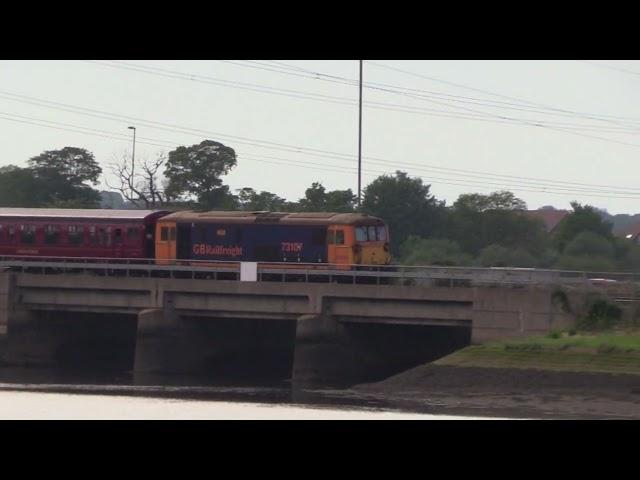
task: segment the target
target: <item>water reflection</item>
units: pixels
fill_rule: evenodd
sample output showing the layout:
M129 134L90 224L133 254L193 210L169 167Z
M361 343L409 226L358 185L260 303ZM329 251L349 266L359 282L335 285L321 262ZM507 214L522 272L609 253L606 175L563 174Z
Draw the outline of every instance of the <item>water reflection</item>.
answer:
M266 381L259 379L234 380L230 379L213 379L205 376L185 375L146 375L142 377L128 373L103 371L99 372L82 370L4 367L0 369L0 390L9 391L18 391L95 394L185 400L240 402L286 405L302 405L320 407L369 409L391 411L401 411L398 407L381 399L355 393L335 385L293 385L290 380Z

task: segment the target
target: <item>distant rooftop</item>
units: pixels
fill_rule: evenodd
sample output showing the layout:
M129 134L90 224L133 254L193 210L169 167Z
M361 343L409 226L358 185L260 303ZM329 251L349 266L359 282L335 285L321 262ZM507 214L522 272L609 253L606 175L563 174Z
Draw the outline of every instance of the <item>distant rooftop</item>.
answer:
M622 230L616 233L616 235L623 238L630 239L638 243L638 239L640 236L640 222L633 224Z
M566 210L538 209L540 210L528 210L524 212L527 216L534 218L540 218L544 222L546 230L549 233L553 231L564 217L571 213L570 211Z

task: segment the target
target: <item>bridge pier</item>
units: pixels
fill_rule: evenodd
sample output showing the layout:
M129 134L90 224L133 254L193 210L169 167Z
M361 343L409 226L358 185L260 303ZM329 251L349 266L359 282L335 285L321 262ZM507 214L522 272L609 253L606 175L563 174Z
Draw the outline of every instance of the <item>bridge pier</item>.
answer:
M53 368L63 367L73 370L101 370L126 371L132 369L135 337L135 317L131 315L112 313L79 312L46 310L31 310L23 308L14 308L8 312L8 334L6 340L6 351L3 359L5 365Z
M153 380L154 376L168 374L191 375L212 380L259 378L287 379L290 375L293 361L293 347L295 335L295 322L283 320L278 321L257 319L215 317L211 316L179 315L169 308L143 310L138 316L138 326L134 370L135 382L142 383Z
M330 315L323 315L304 315L298 319L292 380L295 385L316 384L349 384L380 380L415 366L434 360L470 344L471 331L469 327L451 326L435 326L361 323Z
M347 330L332 315L304 315L298 318L296 328L295 349L292 376L292 381L296 384L331 383L342 382L347 379L361 377L365 372L366 357L363 352L353 347Z
M11 291L13 277L7 273L0 272L0 359L4 358L6 352L7 332L10 308L12 308Z

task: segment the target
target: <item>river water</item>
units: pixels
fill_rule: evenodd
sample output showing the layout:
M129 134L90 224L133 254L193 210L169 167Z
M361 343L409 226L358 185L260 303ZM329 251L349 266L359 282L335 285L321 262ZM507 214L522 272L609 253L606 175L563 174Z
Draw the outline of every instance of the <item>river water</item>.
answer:
M228 384L217 384L197 378L181 377L161 377L138 385L129 375L97 376L90 373L51 372L44 369L0 369L0 419L217 419L249 419L254 420L283 419L345 419L416 420L478 418L474 416L447 415L440 411L409 411L380 399L360 394L348 388L330 387L293 387L287 382Z
M474 417L462 417L413 413L366 408L326 407L322 408L303 405L199 400L172 398L137 397L116 395L77 394L22 391L0 391L0 419L30 419L81 420L85 419L142 420L200 420L204 419L217 420L418 420L461 419Z

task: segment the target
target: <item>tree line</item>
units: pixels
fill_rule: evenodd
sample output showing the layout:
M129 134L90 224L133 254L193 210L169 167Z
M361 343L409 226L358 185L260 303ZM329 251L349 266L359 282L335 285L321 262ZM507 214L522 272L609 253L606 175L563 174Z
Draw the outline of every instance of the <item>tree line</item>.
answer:
M430 185L401 171L378 177L364 188L362 203L359 207L352 189L328 191L320 182L313 183L298 201L289 201L273 193L247 187L232 191L222 180L237 164L235 149L207 139L197 145L179 147L152 160L142 159L134 161L127 154L109 166L114 184L106 183L112 191L119 192L132 208L251 210L302 212L308 211L361 212L381 217L389 225L394 262L413 265L554 268L597 271L634 271L640 268L640 246L614 236L612 232L613 224L595 207L573 202L571 211L550 234L541 220L526 214L526 203L507 190L488 194L464 193L450 206L430 193ZM101 192L96 189L103 171L91 152L78 147L66 147L59 150L46 151L28 160L27 167L6 166L0 168L0 207L100 208Z

